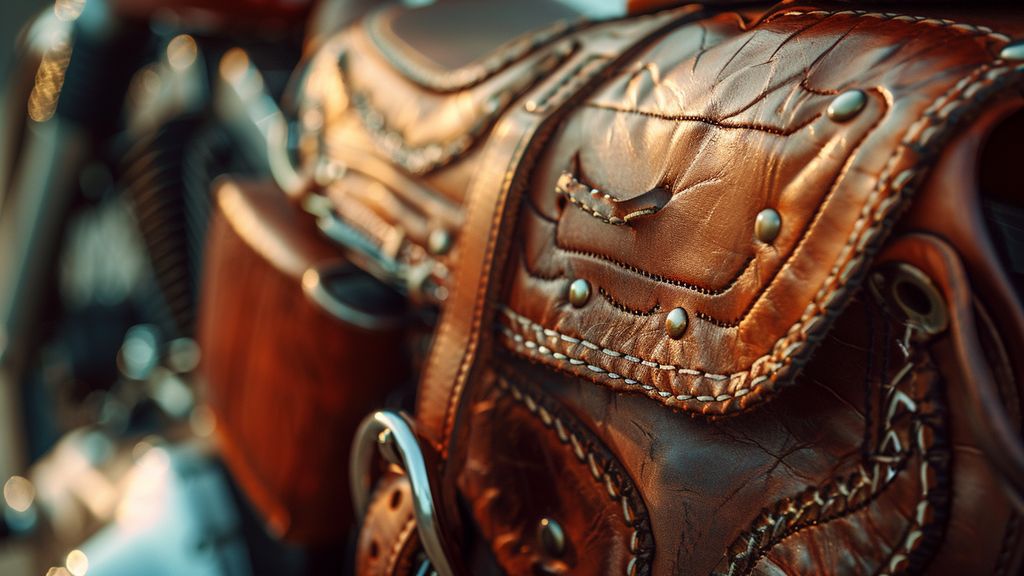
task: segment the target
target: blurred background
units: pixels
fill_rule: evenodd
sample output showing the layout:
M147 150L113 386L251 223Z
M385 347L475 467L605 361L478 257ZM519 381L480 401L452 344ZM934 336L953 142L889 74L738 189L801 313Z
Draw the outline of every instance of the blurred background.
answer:
M329 9L316 31L305 27L314 3L306 0L5 0L0 5L0 314L0 572L3 576L174 575L244 576L337 573L337 560L347 541L315 546L284 543L267 529L224 468L215 437L216 417L203 400L195 322L205 234L210 217L212 181L225 174L269 180L268 130L277 127L282 151L288 154L287 88L305 53L350 17ZM360 4L328 1L324 5Z
M0 38L5 39L0 48L0 73L6 78L13 63L12 62L19 30L29 18L39 12L46 4L43 0L7 0L0 10L2 14L0 21Z

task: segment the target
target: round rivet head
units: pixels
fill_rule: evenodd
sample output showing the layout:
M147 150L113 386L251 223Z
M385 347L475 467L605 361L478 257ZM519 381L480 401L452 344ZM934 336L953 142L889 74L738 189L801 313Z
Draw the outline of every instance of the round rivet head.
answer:
M848 121L860 113L867 103L867 96L862 90L850 90L837 95L827 108L827 115L833 122L843 122Z
M757 216L755 222L755 237L760 241L764 243L771 243L776 239L780 231L782 223L780 214L774 209L768 208L761 211Z
M570 285L568 291L568 299L571 304L578 308L584 306L588 301L591 295L591 287L588 281L581 279L575 279Z
M1007 61L1024 61L1024 40L1017 40L1006 45L1000 52L1000 58Z
M452 249L453 241L451 233L445 229L441 228L437 228L432 231L428 238L428 251L433 255L438 256L446 254Z
M688 315L684 309L678 307L671 310L666 317L665 324L666 331L669 337L673 339L680 339L686 331L688 324Z
M560 557L564 554L566 546L566 539L564 531L558 522L549 518L542 518L538 524L537 533L538 545L545 555L550 558L556 558Z

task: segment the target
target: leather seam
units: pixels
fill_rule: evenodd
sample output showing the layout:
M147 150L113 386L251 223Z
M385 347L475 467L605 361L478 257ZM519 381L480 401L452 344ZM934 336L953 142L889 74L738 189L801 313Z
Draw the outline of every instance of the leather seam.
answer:
M787 137L810 125L822 116L821 112L814 114L809 118L792 127L787 129L769 125L753 123L729 122L705 116L680 114L672 115L637 109L632 109L618 106L614 104L602 102L587 102L583 106L589 108L625 114L636 115L661 120L679 122L697 122L723 129L736 129L760 132Z
M613 307L623 312L634 316L645 317L651 316L659 312L661 308L660 304L656 304L651 308L645 311L631 308L616 299L606 290L602 287L598 287L598 293Z
M681 280L670 278L651 272L602 254L566 246L559 245L556 238L556 248L565 253L599 260L616 266L656 282L681 288L709 296L716 296L728 292L744 274L754 260L754 256L748 257L746 261L725 285L715 288L709 288Z

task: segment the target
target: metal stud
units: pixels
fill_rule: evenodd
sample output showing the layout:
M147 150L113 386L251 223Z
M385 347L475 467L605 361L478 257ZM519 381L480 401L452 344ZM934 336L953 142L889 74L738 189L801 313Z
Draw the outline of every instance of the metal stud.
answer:
M1000 53L1000 58L1007 61L1024 61L1024 40L1018 40L1005 45Z
M867 103L867 96L863 91L854 89L844 92L835 97L827 108L827 114L830 119L835 122L844 122L851 119L861 112Z
M568 300L573 306L579 308L585 305L588 301L591 295L591 287L589 282L583 279L575 279L570 285L568 291Z
M775 210L770 208L766 208L757 215L755 222L755 237L761 242L770 244L776 239L780 231L782 223L780 214Z
M451 250L453 243L453 239L451 234L448 230L441 228L432 230L428 238L428 251L433 255L438 256L446 254Z
M665 325L666 331L669 337L677 340L681 338L685 332L688 326L688 315L684 309L678 307L671 310L666 316Z
M542 518L538 524L537 531L537 536L539 547L546 556L550 558L556 558L560 557L564 554L566 546L566 539L564 531L557 521L549 518Z

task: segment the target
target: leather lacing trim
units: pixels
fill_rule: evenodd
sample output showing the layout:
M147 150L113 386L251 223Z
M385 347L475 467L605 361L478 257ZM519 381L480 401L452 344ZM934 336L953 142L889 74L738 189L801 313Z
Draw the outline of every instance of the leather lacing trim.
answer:
M926 530L934 525L948 501L948 446L945 441L945 415L942 407L927 411L921 410L920 403L935 400L940 392L934 368L928 360L918 360L924 355L901 345L906 362L882 388L884 425L875 448L853 473L835 477L823 486L809 488L796 496L784 499L765 509L753 525L730 546L727 575L732 576L750 574L762 558L785 539L799 532L849 515L870 505L903 473L908 473L909 460L916 454L920 460L917 470L920 484L919 497L910 522L898 543L875 572L881 576L904 572L913 563L926 539ZM910 421L904 425L910 443L904 445L894 419L910 413ZM918 367L933 373L923 384L918 377ZM911 398L909 393L917 392L918 398ZM910 341L912 333L908 332L905 340ZM931 385L921 390L922 384Z
M499 377L497 381L498 389L522 405L549 430L555 433L560 443L568 448L580 463L587 467L594 481L604 489L610 499L620 504L622 512L622 521L632 531L626 547L630 554L624 573L628 576L648 574L650 558L653 552L646 509L631 481L623 480L624 472L611 469L614 465L607 456L596 454L593 446L581 440L579 434L566 424L563 418L534 397L503 377Z

